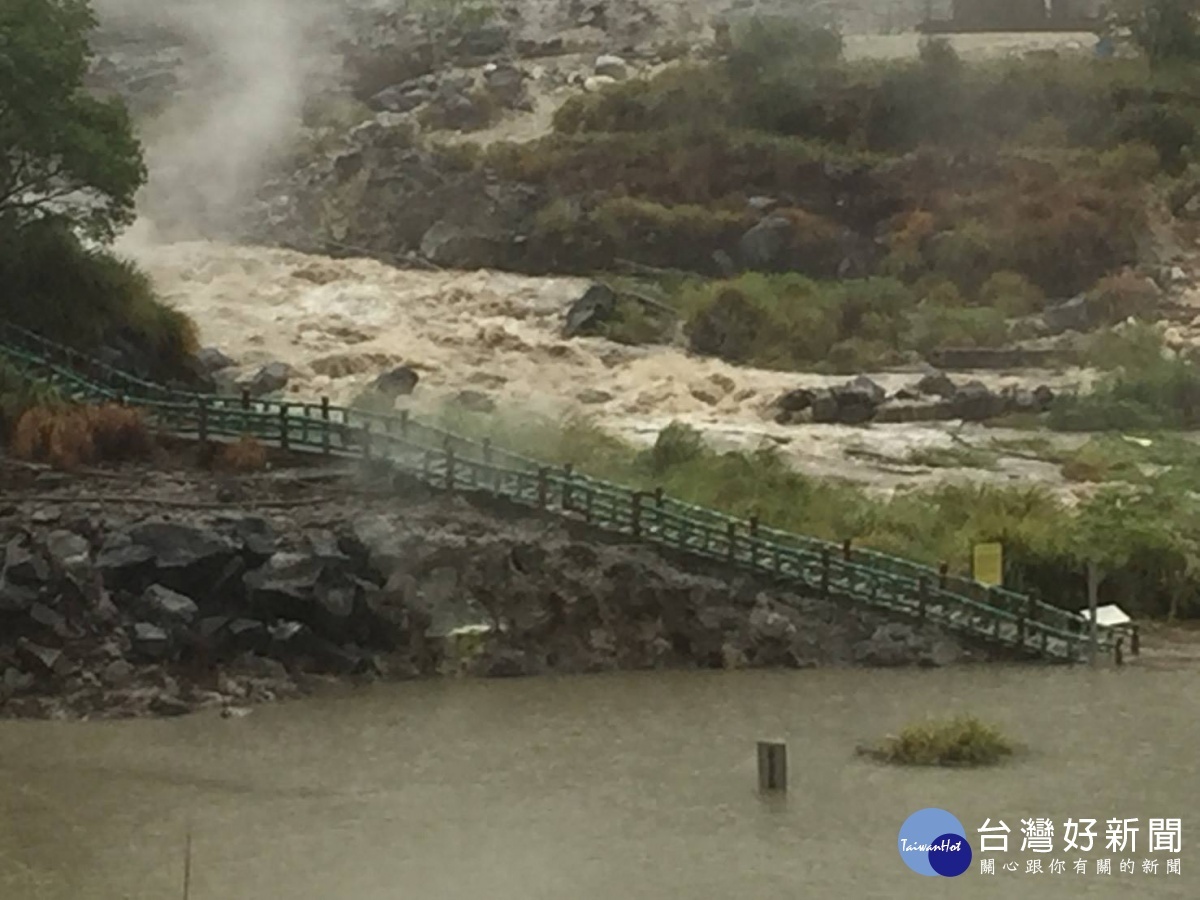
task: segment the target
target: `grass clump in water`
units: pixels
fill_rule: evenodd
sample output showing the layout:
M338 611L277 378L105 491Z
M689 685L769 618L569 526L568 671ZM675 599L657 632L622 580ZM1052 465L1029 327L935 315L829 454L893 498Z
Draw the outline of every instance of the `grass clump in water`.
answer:
M884 762L901 765L967 767L994 765L1015 754L1015 746L995 728L970 715L964 715L945 720L933 720L904 727L897 736L887 736L879 745L860 749L861 753Z

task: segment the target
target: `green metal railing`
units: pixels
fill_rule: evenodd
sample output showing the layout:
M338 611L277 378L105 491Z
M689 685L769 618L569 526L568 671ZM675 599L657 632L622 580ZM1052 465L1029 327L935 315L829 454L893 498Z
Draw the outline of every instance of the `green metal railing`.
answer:
M436 488L460 492L485 492L526 506L584 522L607 531L766 576L808 594L874 608L915 622L929 622L974 639L1053 661L1080 661L1088 655L1089 637L1079 616L1034 598L949 575L946 571L845 544L839 545L766 527L755 519L743 520L668 497L661 491L640 491L543 463L415 420L405 412L389 415L332 405L326 397L315 403L199 393L152 383L17 327L0 323L0 357L32 378L82 402L116 402L139 407L154 425L176 435L201 441L248 436L288 450L380 459ZM1097 650L1106 653L1114 651L1114 634L1104 629Z

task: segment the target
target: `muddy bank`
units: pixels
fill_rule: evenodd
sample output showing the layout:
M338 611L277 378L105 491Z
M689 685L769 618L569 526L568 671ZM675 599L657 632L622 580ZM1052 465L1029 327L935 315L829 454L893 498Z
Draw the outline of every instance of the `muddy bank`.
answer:
M668 668L948 665L982 655L931 628L919 629L724 573L509 509L430 495L411 485L389 492L363 475L288 470L230 479L187 468L63 475L8 464L0 470L0 539L4 547L0 594L0 714L22 717L175 715L210 706L234 707L300 694L327 678L375 679L449 675L506 676Z

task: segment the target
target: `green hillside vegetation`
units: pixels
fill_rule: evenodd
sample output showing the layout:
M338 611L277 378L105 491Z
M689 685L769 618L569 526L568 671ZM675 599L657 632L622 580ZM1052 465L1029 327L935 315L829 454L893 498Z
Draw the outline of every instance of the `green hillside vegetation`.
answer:
M81 86L90 55L87 39L96 22L87 0L15 0L0 7L0 142L6 149L0 168L0 304L6 321L35 329L56 340L90 350L119 342L125 349L126 362L164 378L182 373L196 342L191 322L159 302L146 276L104 248L133 219L135 194L147 178L141 148L122 103L90 96Z
M943 42L927 41L918 60L847 61L838 35L785 20L755 19L736 29L727 55L707 62L690 62L571 99L557 112L554 134L526 144L492 144L472 159L502 177L542 186L547 198L525 245L526 265L544 271L595 272L628 264L695 274L667 280L697 351L771 367L846 370L891 364L944 346L996 346L1010 339L1011 321L1081 292L1097 291L1138 261L1138 235L1165 204L1181 212L1200 189L1200 103L1192 58L1099 58L1075 53L966 63ZM770 197L777 233L759 242L763 256L746 263L756 272L731 279L722 258L761 217L749 201ZM705 340L732 318L741 326L728 342ZM1152 315L1155 306L1124 297L1134 308L1113 315Z

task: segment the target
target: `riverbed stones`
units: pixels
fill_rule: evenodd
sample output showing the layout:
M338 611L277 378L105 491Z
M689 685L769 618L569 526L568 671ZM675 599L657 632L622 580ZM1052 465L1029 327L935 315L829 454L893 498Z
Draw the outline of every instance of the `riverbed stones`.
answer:
M153 584L141 595L141 603L148 616L161 623L179 623L188 624L195 620L199 612L199 608L195 602L188 597L159 584Z

